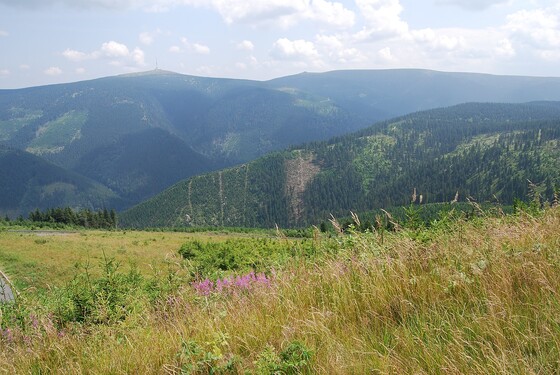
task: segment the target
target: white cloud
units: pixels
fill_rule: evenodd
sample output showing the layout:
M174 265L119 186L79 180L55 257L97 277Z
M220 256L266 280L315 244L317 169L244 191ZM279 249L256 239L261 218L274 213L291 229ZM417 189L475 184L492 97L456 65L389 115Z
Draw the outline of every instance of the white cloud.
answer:
M346 47L351 42L347 40L343 41L341 36L327 35L316 35L317 48L325 55L329 57L333 62L342 64L363 62L367 60L367 56L358 49L353 47Z
M508 22L505 27L511 34L514 39L519 42L530 45L539 49L551 49L560 47L560 22L559 17L560 9L549 8L547 9L521 10L512 14L507 17Z
M498 44L494 51L499 56L506 57L506 58L515 56L516 52L514 47L509 39L505 38L498 41Z
M361 31L356 34L356 39L361 40L382 39L405 36L409 30L408 24L400 18L400 14L403 9L399 0L356 0L356 4L360 10L366 25Z
M210 52L210 48L207 46L202 44L196 43L195 42L192 46L193 49L196 53L201 54L209 54Z
M165 32L158 28L154 31L145 31L141 33L140 33L138 37L140 42L145 45L152 45L155 40L157 36L158 36L163 34L168 36L169 32Z
M306 6L305 1L297 0L269 0L265 1L259 0L212 0L206 2L215 9L222 17L226 23L230 24L239 22L244 23L258 23L272 20L306 11Z
M31 66L27 64L22 64L18 67L22 70L27 70L31 68Z
M77 74L81 74L80 75L85 73L86 71L86 69L84 68L76 68L75 71Z
M321 34L316 36L317 43L318 43L329 49L334 50L340 49L344 48L344 45L342 41L339 37L332 35L323 35Z
M198 54L209 54L211 49L207 46L203 44L199 43L190 43L188 39L185 37L180 38L182 44L189 50L194 52ZM179 50L174 49L177 51L175 52L180 52L180 48Z
M102 44L100 52L101 51L105 56L110 57L124 57L129 56L130 52L127 46L123 44L114 41L110 41Z
M384 47L378 51L378 55L381 59L386 61L388 62L392 62L396 60L391 51L390 47Z
M132 64L140 66L145 66L145 54L143 50L137 47L130 51L126 45L115 41L111 41L102 43L101 48L90 53L75 50L68 48L62 52L62 55L69 60L75 62L81 62L87 60L95 60L103 58L111 59L110 65L117 66L126 66Z
M67 48L66 50L62 52L62 55L66 58L72 61L77 62L85 60L90 58L92 57L83 52Z
M337 27L351 27L354 23L354 13L345 7L342 3L324 0L207 0L183 0L182 4L186 4L210 7L217 11L227 24L243 23L257 26L262 25L270 26L272 24L278 25L282 27L288 27L302 20L309 20Z
M174 45L169 48L169 52L174 53L178 53L182 52L181 48L178 46Z
M435 4L442 5L454 5L469 10L484 10L496 5L506 3L511 1L509 0L437 0Z
M145 60L145 53L138 47L134 49L131 55L132 60L139 66L144 66L146 65Z
M0 76L5 76L10 75L10 71L7 69L0 69Z
M4 31L5 30L0 30L0 37L7 37L9 35L8 32Z
M86 9L95 8L118 9L139 9L150 12L164 12L180 6L201 6L215 10L227 24L242 23L253 25L265 25L276 24L286 27L303 20L309 20L337 27L350 27L354 24L355 18L354 12L344 6L342 2L323 0L192 0L28 0L15 2L11 0L0 0L0 4L8 6L34 8L47 7L60 4L70 8ZM154 33L143 33L139 36L141 43L148 45L153 42Z
M346 8L341 3L322 0L315 0L308 3L307 9L301 16L305 18L321 22L330 25L343 28L348 28L353 26L355 22L355 13Z
M237 49L242 50L250 51L254 50L254 45L251 41L247 40L243 40L243 41L237 44Z
M62 70L58 67L53 66L46 69L44 71L45 74L51 76L56 76L62 74Z
M273 57L280 59L295 60L303 58L311 58L318 57L318 53L313 42L308 41L300 39L298 40L290 40L286 38L281 38L274 43L272 53Z
M430 49L435 50L441 50L452 51L465 46L465 42L463 36L455 36L449 35L441 30L436 31L430 28L425 28L427 29L411 30L410 35L414 41L427 45Z

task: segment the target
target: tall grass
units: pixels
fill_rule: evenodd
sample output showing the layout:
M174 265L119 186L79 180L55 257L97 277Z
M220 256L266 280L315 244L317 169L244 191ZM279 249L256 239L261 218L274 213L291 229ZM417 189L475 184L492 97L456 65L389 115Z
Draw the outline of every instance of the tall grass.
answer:
M560 373L560 209L553 208L536 217L526 214L446 223L445 228L435 226L425 235L405 230L382 235L375 233L354 233L321 239L322 255L312 258L299 258L276 272L267 274L268 282L201 293L187 281L178 282L157 297L140 302L125 316L110 322L57 322L51 310L29 305L20 311L19 320L7 317L5 308L0 341L0 369L8 373L48 372L87 373L318 373L328 374L401 373L457 374L470 373L521 374Z

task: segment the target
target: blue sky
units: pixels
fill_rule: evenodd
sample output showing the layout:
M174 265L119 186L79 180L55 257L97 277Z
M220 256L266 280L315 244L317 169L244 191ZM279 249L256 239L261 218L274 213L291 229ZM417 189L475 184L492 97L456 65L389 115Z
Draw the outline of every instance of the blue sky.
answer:
M340 69L422 68L438 70L538 76L560 76L560 4L555 0L339 0L0 0L0 88L15 88L74 81L154 69L157 61L159 68L192 75L264 80L305 71L319 72Z

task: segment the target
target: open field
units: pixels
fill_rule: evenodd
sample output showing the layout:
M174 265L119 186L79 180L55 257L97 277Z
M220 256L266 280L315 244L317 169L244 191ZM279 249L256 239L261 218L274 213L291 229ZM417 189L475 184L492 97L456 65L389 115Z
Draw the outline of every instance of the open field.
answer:
M206 233L158 232L126 231L96 231L92 230L72 231L22 231L0 231L0 268L9 276L16 286L42 288L49 286L59 286L72 279L78 271L76 265L84 265L89 262L94 273L99 272L99 266L105 258L114 258L125 270L135 265L142 273L149 274L166 268L169 262L176 262L180 260L178 251L182 244L189 240L214 241L222 241L229 238L246 237L244 234Z
M402 229L396 232L348 233L315 238L317 252L299 253L280 268L255 275L239 272L238 278L200 279L163 271L157 280L117 273L109 266L97 276L79 277L71 288L36 301L27 290L15 306L2 306L2 329L0 337L0 369L7 373L93 373L293 374L302 373L339 374L385 373L406 374L543 374L560 373L560 208L511 216L481 217L469 221L442 219L430 228ZM193 234L86 232L87 236L78 234L50 237L45 244L34 243L37 238L26 234L2 233L2 247L36 249L20 255L19 262L47 262L64 264L71 271L44 273L36 279L48 284L47 277L70 278L76 258L69 259L76 248L100 257L101 248L122 261L135 258L142 273L152 264L163 265L166 254L175 252ZM25 268L15 259L9 264L17 279ZM189 270L191 263L175 258L184 270ZM57 253L55 243L68 249ZM32 256L44 248L39 261ZM185 251L196 260L196 251Z

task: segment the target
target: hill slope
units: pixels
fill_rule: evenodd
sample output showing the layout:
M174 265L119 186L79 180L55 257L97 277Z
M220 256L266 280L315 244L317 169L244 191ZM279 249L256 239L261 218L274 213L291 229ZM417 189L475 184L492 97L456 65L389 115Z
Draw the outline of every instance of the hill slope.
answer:
M335 71L323 73L305 73L276 79L268 82L274 87L287 87L316 95L320 95L328 98L354 115L365 120L367 125L374 122L418 111L469 102L518 103L543 100L559 100L558 91L560 82L558 78L511 76L501 76L485 74L445 72L417 69L392 69L390 70L357 70Z
M224 225L229 226L297 226L324 220L330 214L347 215L349 210L358 211L407 204L415 187L425 202L443 202L452 200L457 190L462 198L470 196L479 201L498 198L502 203L511 203L514 199L527 197L527 179L542 185L542 195L552 198L554 185L560 184L560 102L535 102L524 104L485 104L473 103L416 113L380 123L360 132L326 142L319 142L281 153L276 153L246 164L182 181L159 195L125 212L120 218L123 225L136 226Z
M11 177L3 179L0 185L0 216L15 217L21 215L25 215L36 208L43 209L60 206L78 207L82 208L109 207L119 204L117 195L102 185L82 176L59 167L27 152L0 147L0 170L2 175Z
M126 208L149 197L183 178L252 160L269 152L305 142L321 140L362 129L376 121L411 112L469 101L497 101L560 100L560 78L515 77L462 73L447 73L419 70L339 71L317 74L306 73L265 82L197 77L156 70L150 72L65 84L14 90L0 90L0 144L29 152L59 166L97 181L121 197L119 208ZM0 175L1 179L11 179L6 175Z

